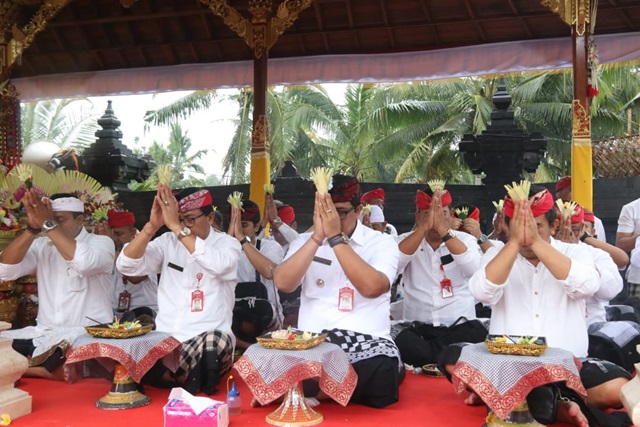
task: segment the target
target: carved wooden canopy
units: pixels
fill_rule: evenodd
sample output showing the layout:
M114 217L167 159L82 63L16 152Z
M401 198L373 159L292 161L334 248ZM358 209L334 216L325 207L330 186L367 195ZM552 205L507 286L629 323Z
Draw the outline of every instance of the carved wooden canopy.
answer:
M69 4L62 8L30 43L11 74L12 78L51 74L188 64L200 64L253 59L253 51L238 34L210 9L211 5L226 3L245 19L251 19L251 7L266 0L229 0L225 2L209 0L69 0ZM570 37L570 28L548 5L559 1L545 0L547 5L538 0L314 0L284 31L270 49L269 58L277 58L339 54L400 52L437 49L509 41ZM640 31L640 0L598 0L596 34L614 34ZM4 39L21 34L6 27L8 16L5 11L9 5L18 5L16 29L26 28L43 4L42 0L0 0L0 30L4 31ZM273 0L273 16L277 14L281 0ZM47 4L59 4L61 0L47 0ZM293 4L302 0L287 0Z

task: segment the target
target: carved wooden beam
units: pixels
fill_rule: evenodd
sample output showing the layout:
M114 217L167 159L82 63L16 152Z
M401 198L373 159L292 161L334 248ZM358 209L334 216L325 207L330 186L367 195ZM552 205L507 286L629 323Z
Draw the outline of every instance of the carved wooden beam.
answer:
M587 25L591 19L590 13L592 0L540 0L541 4L549 8L553 12L559 15L562 20L570 26L575 26L578 35L583 35Z
M15 65L24 51L31 45L37 34L43 31L46 27L47 23L55 17L61 9L67 5L71 0L45 0L27 24L20 28L17 21L20 13L20 7L16 3L9 0L3 0L1 4L3 11L11 12L3 15L0 19L0 74L7 79L10 71Z
M275 16L272 16L273 0L249 0L249 7L251 18L245 18L235 9L228 5L226 0L199 0L206 4L213 13L221 18L228 27L242 38L247 45L254 50L254 56L259 59L264 51L268 51L276 42L280 35L284 33L295 21L301 12L312 4L312 0L284 0L279 6Z

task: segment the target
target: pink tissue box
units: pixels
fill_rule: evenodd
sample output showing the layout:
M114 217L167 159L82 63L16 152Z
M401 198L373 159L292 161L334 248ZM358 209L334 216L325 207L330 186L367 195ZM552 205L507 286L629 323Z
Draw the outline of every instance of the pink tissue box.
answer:
M174 398L170 398L167 404L163 407L164 417L164 427L228 427L229 421L228 407L226 403L209 399L211 404L203 410L197 414L198 409L195 411L188 401ZM197 399L205 399L201 397Z

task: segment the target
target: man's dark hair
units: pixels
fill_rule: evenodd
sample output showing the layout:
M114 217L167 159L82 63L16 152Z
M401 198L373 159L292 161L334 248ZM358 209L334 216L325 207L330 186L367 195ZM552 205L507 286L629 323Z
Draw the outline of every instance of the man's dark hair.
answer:
M260 213L260 209L258 205L253 201L248 199L243 199L242 204L241 221L250 221L254 223L254 225L260 223L261 216Z
M70 193L57 193L53 195L48 199L53 200L64 198L69 198L69 197L73 198L77 198L78 197ZM84 212L69 212L71 213L73 218L77 218L79 216L85 216Z
M203 188L188 188L182 190L175 194L175 196L174 196L178 202L185 197L189 195L202 190L207 190ZM200 208L201 212L205 215L209 215L213 210L213 205L208 205Z

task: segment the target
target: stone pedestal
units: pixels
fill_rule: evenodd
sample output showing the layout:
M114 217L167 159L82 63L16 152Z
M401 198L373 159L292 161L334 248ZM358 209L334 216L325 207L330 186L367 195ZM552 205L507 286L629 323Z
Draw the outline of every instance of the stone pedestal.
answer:
M622 388L620 393L622 402L630 418L635 426L640 426L640 379L637 374L626 384ZM636 371L640 373L640 363L635 364ZM640 345L636 347L636 351L640 352Z
M0 336L0 415L7 414L13 419L32 413L32 397L26 392L19 389L15 388L14 383L20 379L28 367L28 362L26 358L15 351L11 346L12 340ZM10 328L11 324L4 322L0 322L0 332Z

